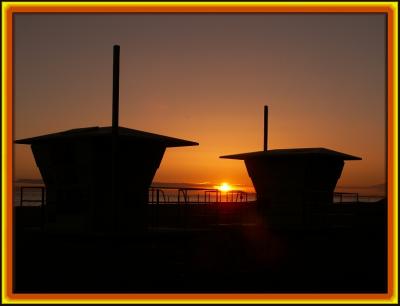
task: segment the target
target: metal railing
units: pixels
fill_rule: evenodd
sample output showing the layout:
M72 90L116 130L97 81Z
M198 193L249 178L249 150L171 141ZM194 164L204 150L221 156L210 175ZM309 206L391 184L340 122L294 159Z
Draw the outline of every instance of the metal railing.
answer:
M149 190L149 204L206 204L226 202L233 203L247 202L248 196L246 192L239 190L234 190L223 192L217 189L207 188L191 188L169 187L159 186L161 187L151 187Z
M248 198L247 193L239 190L232 190L226 192L226 202L248 202Z
M163 190L162 189L154 188L150 188L149 191L150 198L149 199L149 204L159 204L160 202L160 195L162 196L163 200L163 202L169 202L169 198L165 196L165 194Z
M347 201L345 201L346 199L349 200L350 198L351 202L359 202L359 194L354 192L355 193L347 192L334 192L334 201L335 199L335 198L339 200L337 203L342 203Z
M21 186L20 189L20 207L22 207L24 202L35 203L40 203L40 206L44 206L45 204L45 194L46 190L44 186ZM26 190L29 189L40 190L41 194L40 195L40 199L34 198L36 199L28 199L24 198L24 190Z
M225 202L234 203L239 203L248 202L248 193L240 190L232 190L224 192L217 189L209 188L191 188L169 187L159 186L161 187L150 187L148 203L151 204L185 204L189 203L196 204L205 204ZM19 206L23 207L25 203L40 203L39 206L44 206L46 190L45 186L20 186L20 193ZM361 196L355 192L334 192L334 199L336 203L354 202L358 203L362 200L368 201L369 198L375 198L372 196ZM31 189L40 191L39 197L29 198L24 197L26 191Z
M19 206L16 206L14 211L15 215L16 224L17 228L39 228L42 230L44 229L46 216L46 201L45 203L46 190L45 186L20 186L20 193ZM30 197L28 199L26 196L26 190L34 190L29 192ZM39 205L24 205L24 203L39 203Z
M224 192L217 189L209 188L193 188L171 187L149 187L149 195L148 204L206 204L226 202L233 203L248 202L248 195L246 192L239 190L232 190ZM23 207L25 203L39 203L39 206L45 206L45 200L46 190L45 186L20 186L20 193L19 206ZM32 189L41 191L36 194L34 198L27 198L26 195L27 191Z

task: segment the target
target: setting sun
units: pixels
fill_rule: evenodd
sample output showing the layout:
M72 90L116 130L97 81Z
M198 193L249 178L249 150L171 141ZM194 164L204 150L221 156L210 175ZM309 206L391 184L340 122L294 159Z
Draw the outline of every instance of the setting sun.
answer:
M232 190L232 188L228 183L224 182L225 183L221 183L219 186L215 186L221 191L226 192Z

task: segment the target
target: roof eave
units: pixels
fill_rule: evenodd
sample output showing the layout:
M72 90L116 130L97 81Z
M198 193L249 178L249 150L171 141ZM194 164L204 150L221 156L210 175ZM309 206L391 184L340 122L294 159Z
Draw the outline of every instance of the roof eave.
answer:
M185 140L180 143L172 144L167 144L166 147L178 147L193 146L197 146L200 144L196 142L188 141Z
M362 160L362 158L355 156L343 153L337 152L337 155L326 153L313 152L309 153L298 153L274 154L267 154L266 152L262 151L258 151L254 152L250 152L237 154L225 155L218 157L224 159L246 160L258 158L271 158L295 156L303 156L310 155L308 156L317 155L324 156L336 159L345 160Z

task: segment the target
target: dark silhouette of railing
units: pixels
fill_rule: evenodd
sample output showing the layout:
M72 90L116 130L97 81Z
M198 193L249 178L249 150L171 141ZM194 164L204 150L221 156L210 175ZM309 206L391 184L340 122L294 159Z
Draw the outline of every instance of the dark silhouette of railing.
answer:
M248 202L248 198L247 193L239 190L232 190L226 192L226 202Z
M169 187L162 186L158 187L150 187L148 204L207 204L224 202L235 203L244 203L248 202L248 193L240 190L232 190L223 192L218 189L210 188L195 188ZM45 200L46 190L45 186L20 186L20 195L19 206L23 207L25 203L39 203L38 207L45 207ZM335 192L334 197L335 203L357 202L356 203L367 201L368 203L370 199L383 198L379 196L361 196L355 192ZM40 196L36 196L35 198L25 198L25 190L40 190ZM171 194L166 193L169 189L171 191L175 190L175 193Z
M234 203L244 203L248 201L248 195L246 192L239 190L232 190L224 192L217 189L209 188L192 188L170 187L165 187L161 186L159 187L151 187L149 190L149 204L208 204L225 202ZM171 191L168 196L167 191Z
M337 198L339 199L338 203L342 203L347 201L344 201L346 198L351 200L351 202L359 202L359 194L354 192L355 193L349 192L335 192L334 195L334 199Z
M19 206L14 207L15 220L18 228L37 228L44 229L46 209L45 201L46 195L46 190L45 186L20 186L20 193ZM28 198L24 197L27 190L37 190L40 192L35 192ZM24 203L39 203L39 205L24 205Z
M22 207L24 202L35 203L40 203L40 206L44 206L45 204L45 194L46 190L44 186L21 186L20 189L20 207ZM27 189L39 190L41 191L41 195L40 199L34 198L36 199L28 199L24 198L24 190L28 190Z
M162 202L169 202L169 200L168 195L166 199L165 194L163 190L158 188L150 188L149 191L150 198L149 199L149 204L159 204L160 202L160 195L162 196L163 200Z

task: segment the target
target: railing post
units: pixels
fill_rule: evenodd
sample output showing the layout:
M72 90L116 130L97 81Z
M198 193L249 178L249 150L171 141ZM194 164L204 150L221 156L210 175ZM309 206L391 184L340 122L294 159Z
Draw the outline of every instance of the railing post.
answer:
M45 201L45 188L43 187L41 187L41 201L42 199L41 205L44 206L45 204L44 205Z
M163 202L165 205L166 201L165 194L163 190L162 189L160 190L163 198Z
M23 188L21 185L20 190L20 207L22 207L23 203Z
M41 219L41 231L42 229L43 231L46 220L45 213L45 188L43 187L41 187Z
M161 190L157 189L156 194L156 203L158 206L159 202L159 191Z

